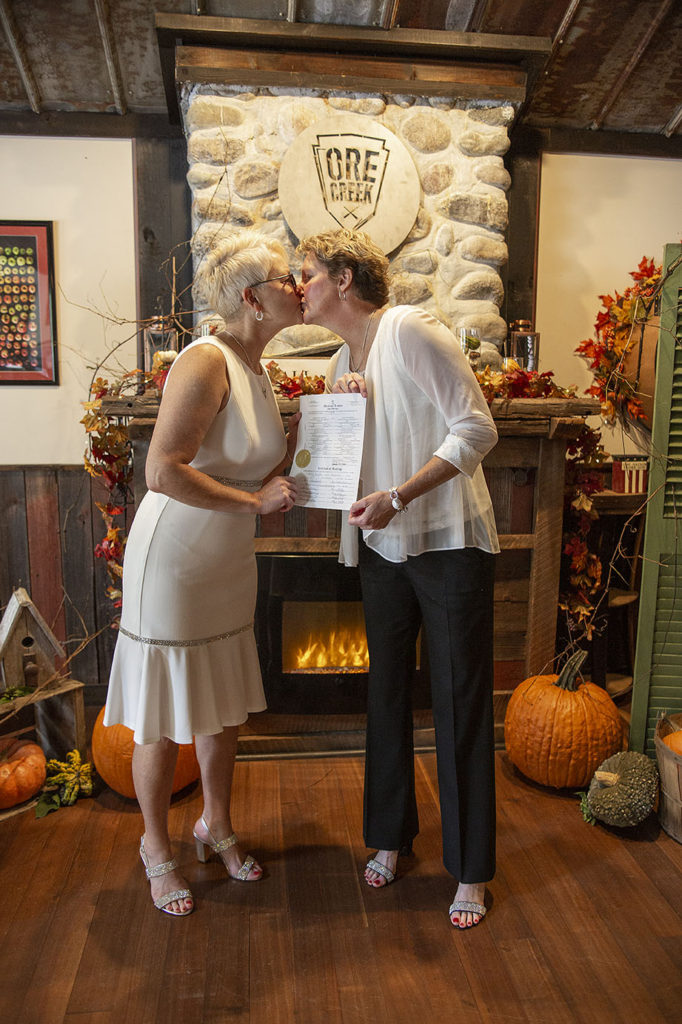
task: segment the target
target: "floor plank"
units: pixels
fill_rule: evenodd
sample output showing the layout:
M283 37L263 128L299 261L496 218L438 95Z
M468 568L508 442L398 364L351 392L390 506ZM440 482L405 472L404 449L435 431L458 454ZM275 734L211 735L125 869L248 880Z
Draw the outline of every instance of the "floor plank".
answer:
M490 887L488 915L482 925L463 934L449 926L447 910L455 885L442 866L435 757L429 753L417 756L416 781L421 827L413 856L400 859L398 882L376 892L361 879L367 852L362 839L362 759L356 756L238 762L235 777L233 819L245 847L265 865L261 883L230 881L219 861L197 863L191 833L202 806L198 784L173 798L170 821L176 852L198 904L195 913L181 921L155 911L138 852L141 823L136 804L108 791L37 821L29 811L0 822L1 935L6 957L0 996L0 1019L30 1024L213 1024L375 1024L418 1024L430 1018L460 1024L589 1024L663 1024L677 1018L682 996L682 848L651 821L640 829L620 831L583 823L576 797L530 784L497 754L498 873Z

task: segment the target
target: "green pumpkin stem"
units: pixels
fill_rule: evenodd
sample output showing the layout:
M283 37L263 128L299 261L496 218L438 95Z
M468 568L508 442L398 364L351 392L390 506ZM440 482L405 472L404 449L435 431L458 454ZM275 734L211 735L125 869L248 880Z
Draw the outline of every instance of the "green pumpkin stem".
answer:
M583 650L577 650L565 663L554 685L561 689L573 692L579 687L576 684L577 677L580 669L587 656L587 651Z

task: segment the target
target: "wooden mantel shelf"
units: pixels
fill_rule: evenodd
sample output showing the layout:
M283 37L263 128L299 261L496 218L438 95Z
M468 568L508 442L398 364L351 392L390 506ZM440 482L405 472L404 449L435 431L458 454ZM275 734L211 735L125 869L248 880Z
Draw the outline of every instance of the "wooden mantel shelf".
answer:
M579 398L518 398L514 399L494 399L491 406L492 415L496 421L535 422L556 419L564 420L596 414L600 407L597 399ZM106 415L152 419L156 417L161 399L155 395L146 394L139 396L117 397L107 397L102 400L101 410ZM278 406L282 415L290 415L297 411L299 406L298 399L290 399L278 398Z

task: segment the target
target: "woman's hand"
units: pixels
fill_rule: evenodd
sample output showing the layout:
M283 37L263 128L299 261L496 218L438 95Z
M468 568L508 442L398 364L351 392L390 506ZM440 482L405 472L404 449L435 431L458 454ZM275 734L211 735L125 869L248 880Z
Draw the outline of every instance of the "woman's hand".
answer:
M367 387L363 376L358 373L350 372L340 376L331 389L332 393L350 393L354 394L358 393L367 399Z
M362 498L351 505L348 520L349 524L365 529L384 529L397 513L392 505L390 496L387 491L379 491Z
M295 480L290 477L277 476L265 483L261 489L255 494L258 504L257 513L263 515L274 512L282 511L286 512L293 507L297 491Z

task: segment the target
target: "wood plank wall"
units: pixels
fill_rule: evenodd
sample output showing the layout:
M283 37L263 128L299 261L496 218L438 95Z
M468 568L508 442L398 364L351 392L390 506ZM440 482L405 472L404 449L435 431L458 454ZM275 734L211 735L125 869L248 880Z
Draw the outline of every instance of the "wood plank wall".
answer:
M15 587L24 587L58 638L71 654L85 637L98 634L70 663L71 675L86 684L86 703L103 703L115 639L111 624L117 613L106 592L108 578L104 561L94 556L95 545L107 532L96 502L106 502L107 492L99 481L91 479L81 466L33 466L0 468L0 521L2 525L2 540L0 544L0 606L4 609Z

